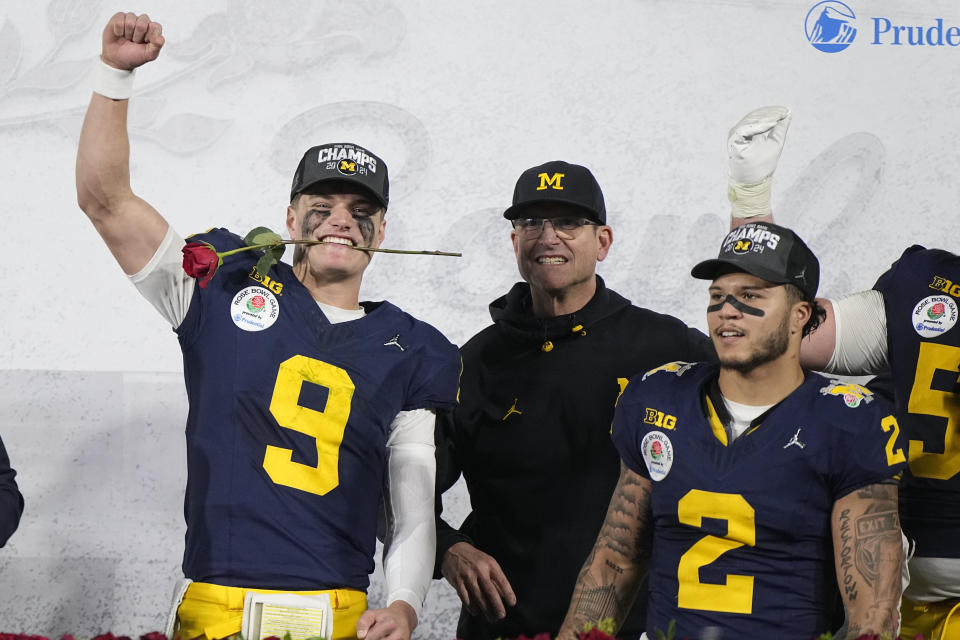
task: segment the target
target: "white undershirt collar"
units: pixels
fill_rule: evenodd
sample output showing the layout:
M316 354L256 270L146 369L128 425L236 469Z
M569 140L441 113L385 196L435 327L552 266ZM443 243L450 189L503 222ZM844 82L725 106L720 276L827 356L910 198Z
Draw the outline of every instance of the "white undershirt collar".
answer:
M731 442L741 435L750 425L754 420L774 406L774 404L764 405L747 405L732 401L721 395L725 406L732 422L728 426L728 436Z
M345 309L317 301L317 305L332 324L354 320L361 318L365 315L365 311L362 307L358 309Z

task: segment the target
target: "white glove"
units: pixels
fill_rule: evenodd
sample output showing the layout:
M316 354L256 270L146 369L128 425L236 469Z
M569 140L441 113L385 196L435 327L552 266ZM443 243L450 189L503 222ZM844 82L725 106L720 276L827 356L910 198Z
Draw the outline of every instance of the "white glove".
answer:
M728 198L732 204L731 215L736 218L749 218L771 214L770 197L772 178L782 151L791 120L791 112L787 107L772 106L759 108L744 116L731 130L728 137L729 176L728 189Z

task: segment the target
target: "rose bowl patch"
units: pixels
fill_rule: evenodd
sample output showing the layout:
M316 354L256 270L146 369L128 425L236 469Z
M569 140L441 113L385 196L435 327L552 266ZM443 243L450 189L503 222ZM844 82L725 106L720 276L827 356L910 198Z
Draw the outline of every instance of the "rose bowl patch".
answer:
M279 304L275 295L267 288L260 286L251 286L243 289L236 294L230 305L230 315L235 325L244 331L262 331L273 325L279 316Z
M668 436L660 431L654 431L647 434L641 442L641 453L652 481L660 481L668 474L672 466L674 456L672 444Z
M936 337L953 328L957 321L958 309L956 302L949 296L943 295L935 295L924 298L917 303L912 313L912 325L914 329L920 336L928 338Z

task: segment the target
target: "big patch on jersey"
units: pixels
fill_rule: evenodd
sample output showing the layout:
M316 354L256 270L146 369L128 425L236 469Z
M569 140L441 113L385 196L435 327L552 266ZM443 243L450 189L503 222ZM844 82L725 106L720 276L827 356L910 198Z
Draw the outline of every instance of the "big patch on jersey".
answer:
M927 297L919 301L912 312L912 325L914 329L920 336L929 338L938 336L953 328L957 321L958 311L957 303L950 297L945 295L939 296L935 295Z
M279 304L275 295L265 287L259 286L250 286L239 291L233 299L230 306L230 315L235 325L244 331L261 331L267 329L275 323L279 315Z
M675 373L678 377L681 376L695 364L681 361L677 361L673 362L667 363L648 371L642 375L641 381L645 380L650 376L658 372L663 371Z
M653 481L659 481L666 477L672 466L674 455L672 443L667 435L658 431L652 431L645 436L641 443L641 453L648 470L650 477Z
M856 408L863 402L869 403L873 401L873 393L867 388L855 383L847 383L837 380L831 380L829 385L822 387L820 390L821 395L828 396L841 396L848 407Z

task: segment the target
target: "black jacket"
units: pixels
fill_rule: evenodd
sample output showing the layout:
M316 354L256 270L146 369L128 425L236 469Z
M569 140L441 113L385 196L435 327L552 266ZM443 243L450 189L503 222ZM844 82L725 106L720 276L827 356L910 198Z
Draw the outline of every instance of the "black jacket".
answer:
M0 440L0 547L4 546L17 528L23 511L24 502L15 480L16 471L12 469L2 440Z
M437 569L446 550L457 541L468 541L500 562L519 602L508 610L506 619L492 625L462 610L457 638L473 640L557 632L567 610L576 578L594 543L620 472L619 457L609 437L615 402L627 378L674 360L697 361L716 358L708 338L675 318L632 306L628 300L608 289L598 275L596 294L585 307L573 314L541 319L532 316L529 286L520 282L489 306L494 323L462 346L463 365L459 408L438 420L438 512L441 494L464 473L473 510L458 531L438 518ZM643 596L618 637L635 639L643 629Z

